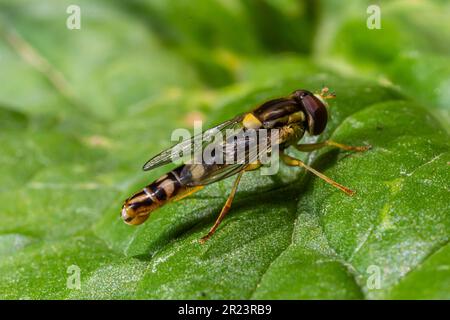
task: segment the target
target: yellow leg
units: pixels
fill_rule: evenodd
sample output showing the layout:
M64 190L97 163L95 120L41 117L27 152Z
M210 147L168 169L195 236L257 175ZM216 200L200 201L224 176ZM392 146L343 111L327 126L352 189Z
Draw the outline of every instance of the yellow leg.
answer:
M177 202L175 201L179 201L204 188L204 186L198 186L190 188L186 191L186 192L178 196L174 197L175 198L171 201Z
M293 146L298 150L304 152L308 152L316 150L327 146L331 146L336 147L343 150L352 151L356 151L360 152L365 151L371 148L371 146L350 146L335 142L330 140L327 140L319 143L307 144L300 144Z
M298 159L296 159L285 154L280 152L280 156L284 163L290 166L297 166L302 167L311 172L328 183L346 193L347 195L351 196L356 192L334 181L330 178L319 172Z
M263 165L258 161L256 161L256 162L248 164L245 169L245 171L253 171L258 169Z
M236 179L234 183L230 194L217 219L214 224L209 231L208 234L203 237L199 240L202 244L206 242L214 233L226 215L229 211L236 192L241 178L244 172L245 171L240 171L242 172L239 172Z

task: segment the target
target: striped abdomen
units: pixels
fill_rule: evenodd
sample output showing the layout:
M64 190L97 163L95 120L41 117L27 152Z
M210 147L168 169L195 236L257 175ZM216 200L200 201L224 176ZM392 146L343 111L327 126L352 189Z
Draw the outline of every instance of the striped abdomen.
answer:
M181 177L184 166L180 166L147 186L141 191L126 200L122 208L121 216L127 224L137 225L143 223L153 211L157 209L176 197L181 196L192 189L187 186L188 181L184 178L179 178Z

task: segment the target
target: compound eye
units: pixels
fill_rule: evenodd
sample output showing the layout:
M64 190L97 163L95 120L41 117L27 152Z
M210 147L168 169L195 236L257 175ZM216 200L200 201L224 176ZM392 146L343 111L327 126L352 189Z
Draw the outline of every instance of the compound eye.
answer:
M297 90L292 93L292 97L298 101L300 101L305 97L311 94L309 91L305 90Z
M308 123L308 132L312 135L317 135L321 134L324 130L327 124L328 116L327 110L325 106L318 98L313 95L307 95L302 98L302 103L305 109Z

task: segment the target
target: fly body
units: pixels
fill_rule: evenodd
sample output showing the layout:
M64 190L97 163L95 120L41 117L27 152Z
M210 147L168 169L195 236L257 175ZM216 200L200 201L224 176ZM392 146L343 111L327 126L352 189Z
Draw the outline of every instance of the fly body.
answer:
M271 155L275 145L279 151L280 158L286 165L302 167L351 196L354 192L312 168L300 160L290 157L284 151L291 146L300 151L309 152L327 146L333 146L344 150L365 151L370 146L356 147L348 146L329 140L312 144L297 144L306 132L310 135L320 135L326 128L328 117L326 100L336 96L329 93L327 88L323 88L321 92L316 94L306 90L297 90L286 97L271 100L262 104L251 111L238 116L202 133L201 137L195 136L191 140L186 140L164 151L152 158L144 165L143 170L149 170L173 162L174 151L183 153L189 151L203 151L210 147L210 158L206 160L193 161L192 157L183 164L147 186L126 200L122 208L121 216L127 224L137 225L143 223L149 216L153 212L168 202L181 199L199 190L209 184L236 175L236 179L230 194L215 223L207 234L199 240L204 242L211 237L229 210L242 175L245 171L256 170L264 164L258 159L264 154ZM199 138L208 141L215 136L230 131L234 134L208 144L204 143L196 144ZM250 147L255 144L255 148Z

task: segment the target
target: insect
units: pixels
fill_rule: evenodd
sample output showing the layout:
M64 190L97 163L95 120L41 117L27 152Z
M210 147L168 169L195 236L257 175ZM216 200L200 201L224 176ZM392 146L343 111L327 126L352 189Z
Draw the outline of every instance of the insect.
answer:
M371 146L350 146L329 140L317 143L307 144L298 144L299 140L307 133L314 136L320 135L326 128L328 117L327 105L326 100L336 97L334 93L329 93L328 88L324 87L320 92L315 94L306 90L297 90L286 97L271 100L262 104L251 111L238 116L202 133L202 138L210 138L214 132L223 132L231 129L237 132L244 133L249 130L258 130L262 129L279 132L275 143L278 147L280 159L288 166L302 167L348 195L353 195L353 191L319 172L302 161L286 154L285 150L291 146L302 152L310 152L327 146L336 147L343 150L365 151ZM188 162L181 165L166 174L126 200L122 208L121 215L125 223L132 225L138 225L147 220L151 213L170 201L179 200L200 190L206 185L236 175L232 189L219 215L214 224L206 235L199 240L202 244L212 236L230 209L241 178L244 172L258 169L263 165L258 159L259 152L271 152L268 144L256 152L246 151L243 161L232 163L209 162L201 161L196 163ZM152 158L144 165L143 170L149 170L172 162L172 155L174 150L186 150L194 145L195 137L186 140L164 151ZM219 151L215 153L216 158L221 152L235 159L239 144L247 144L247 140L236 135L237 138L221 140ZM205 143L198 147L204 149ZM259 145L264 144L258 140Z

